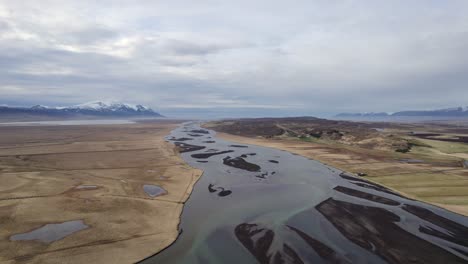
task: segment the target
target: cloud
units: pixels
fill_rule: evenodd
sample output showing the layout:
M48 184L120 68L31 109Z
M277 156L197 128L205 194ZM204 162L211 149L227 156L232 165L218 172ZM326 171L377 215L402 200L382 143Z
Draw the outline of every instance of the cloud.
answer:
M103 27L96 26L98 27L92 27L77 29L69 32L65 32L60 36L62 40L66 43L82 45L96 45L102 42L107 42L115 40L119 36L119 32Z
M313 115L350 111L393 111L403 109L442 107L465 104L464 98L468 98L468 32L468 3L464 1L393 1L389 3L370 1L298 1L293 4L285 2L257 1L216 2L206 1L66 1L22 1L4 0L0 4L0 103L61 105L108 98L146 104L158 109L179 114L188 112L226 115L230 113L246 114L245 109L258 114L279 114L283 113Z
M232 48L228 45L209 43L196 43L188 41L178 40L167 40L164 44L166 50L172 52L173 54L185 56L183 55L205 55L218 52L227 49Z

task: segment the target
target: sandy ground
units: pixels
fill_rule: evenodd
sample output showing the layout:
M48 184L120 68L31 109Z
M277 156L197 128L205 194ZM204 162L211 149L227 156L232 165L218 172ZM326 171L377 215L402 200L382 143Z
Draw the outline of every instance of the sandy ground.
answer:
M177 124L168 122L121 125L91 126L4 127L0 127L0 262L5 263L132 263L156 253L171 244L178 235L177 227L183 205L202 172L185 164L172 145L163 139ZM12 235L31 231L51 223L60 223L74 220L81 220L90 227L50 243L36 241L11 241ZM157 185L166 190L167 194L152 198L143 191L144 184ZM81 185L92 185L97 187L90 189L77 189Z
M367 174L366 178L388 187L409 197L424 201L464 215L468 215L468 170L461 168L457 162L450 159L445 161L439 166L433 163L409 163L399 162L395 159L406 154L398 154L394 157L390 157L388 152L368 150L361 150L340 145L330 145L296 140L280 139L267 139L260 137L246 137L223 133L216 133L219 138L239 143L250 144L276 148L317 160L342 170L354 173L363 172Z

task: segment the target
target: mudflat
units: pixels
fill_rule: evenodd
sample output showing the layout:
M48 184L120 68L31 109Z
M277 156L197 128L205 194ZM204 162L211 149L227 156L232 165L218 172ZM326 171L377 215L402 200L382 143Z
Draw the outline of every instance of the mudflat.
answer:
M0 217L0 263L132 263L154 254L171 244L178 236L178 226L183 205L202 172L185 164L174 145L165 141L164 137L179 124L175 121L160 121L160 122L113 125L63 126L0 127Z

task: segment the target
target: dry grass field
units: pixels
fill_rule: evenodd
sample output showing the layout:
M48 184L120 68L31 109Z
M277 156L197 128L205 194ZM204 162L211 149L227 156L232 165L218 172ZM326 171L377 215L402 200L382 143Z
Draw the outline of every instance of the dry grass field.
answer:
M0 129L0 263L131 263L156 253L174 241L178 234L177 228L183 204L188 197L195 182L201 176L201 172L186 165L180 157L172 144L165 142L164 137L178 124L168 121L122 125L2 127ZM14 237L51 224L59 224L79 220L87 227L55 241L47 242L37 240L18 240ZM144 185L159 186L167 192L154 198L145 192Z

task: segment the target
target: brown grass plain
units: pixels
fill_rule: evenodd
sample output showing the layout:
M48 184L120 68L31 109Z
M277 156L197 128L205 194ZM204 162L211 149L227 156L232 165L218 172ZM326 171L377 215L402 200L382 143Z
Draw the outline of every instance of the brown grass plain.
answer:
M202 172L185 164L172 144L166 142L164 137L180 123L173 120L120 125L44 126L15 127L11 126L0 127L0 208L0 263L132 263L156 253L171 244L178 236L177 228L183 205ZM61 223L80 219L89 227L50 243L33 240L12 241L11 237L16 234L25 233L51 223ZM168 193L155 197L148 196L142 188L146 184L161 186ZM92 188L81 188L77 186L92 186Z

